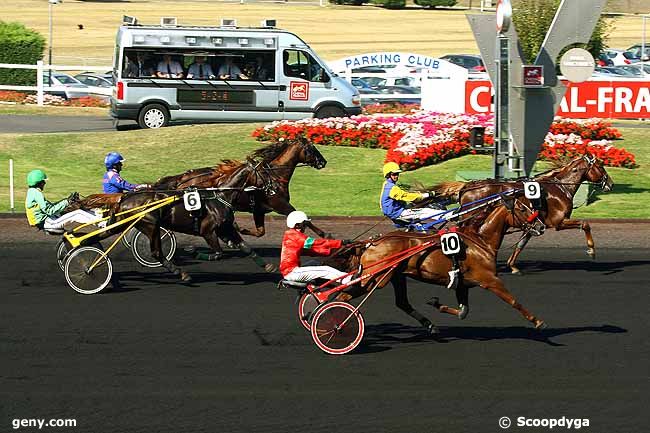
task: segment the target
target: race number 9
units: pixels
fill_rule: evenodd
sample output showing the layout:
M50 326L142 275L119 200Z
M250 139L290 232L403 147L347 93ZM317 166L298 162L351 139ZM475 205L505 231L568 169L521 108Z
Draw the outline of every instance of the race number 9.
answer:
M527 199L539 199L541 196L541 188L538 182L525 182L523 183L524 189L524 194Z
M189 192L185 192L183 198L184 202L184 206L187 211L192 211L200 209L202 204L201 203L200 195L198 191L193 191Z
M443 254L448 255L454 255L459 253L461 248L460 236L456 233L450 232L452 233L447 233L443 234L440 238L441 246Z

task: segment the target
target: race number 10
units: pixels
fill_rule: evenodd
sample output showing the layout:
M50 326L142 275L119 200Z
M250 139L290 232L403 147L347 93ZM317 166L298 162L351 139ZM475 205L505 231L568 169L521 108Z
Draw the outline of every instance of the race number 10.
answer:
M524 182L523 184L524 190L524 194L527 199L539 199L541 196L541 188L538 182Z
M187 211L192 211L200 209L202 204L201 203L200 195L198 191L192 191L184 193L183 198L184 202L184 206Z
M461 245L460 238L457 233L450 232L452 233L446 233L440 236L441 247L443 254L448 255L454 255L460 253Z

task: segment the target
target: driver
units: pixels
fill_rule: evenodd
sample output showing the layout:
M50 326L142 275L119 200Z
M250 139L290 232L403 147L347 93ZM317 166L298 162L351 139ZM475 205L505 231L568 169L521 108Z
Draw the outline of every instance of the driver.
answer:
M29 172L27 179L28 189L25 203L26 215L30 226L34 226L49 232L59 234L64 233L64 224L72 222L82 224L91 223L98 219L95 214L80 209L61 215L60 214L71 202L78 201L80 195L76 192L71 193L68 198L52 203L45 199L43 192L47 179L47 177L44 171L37 169Z
M330 280L344 276L346 273L329 266L300 266L300 258L302 254L314 256L329 256L333 250L353 242L348 240L326 239L322 238L316 239L308 236L304 233L307 223L311 221L303 211L293 211L287 217L286 223L288 228L283 235L281 254L280 271L284 279L292 281L303 282L312 281L319 278ZM354 279L354 274L342 279L340 283L345 284Z
M121 193L127 191L132 191L144 188L149 188L150 186L146 184L131 184L122 178L119 174L123 166L122 162L125 160L120 153L115 152L111 152L106 155L104 162L107 171L106 172L102 180L104 193Z
M432 219L445 213L445 210L435 209L429 207L415 208L407 208L407 203L425 200L433 197L435 192L408 192L401 189L397 184L401 170L398 164L394 162L389 162L383 165L383 173L385 181L382 187L382 191L380 201L381 208L383 213L392 220L400 219L410 222L417 220L421 220Z

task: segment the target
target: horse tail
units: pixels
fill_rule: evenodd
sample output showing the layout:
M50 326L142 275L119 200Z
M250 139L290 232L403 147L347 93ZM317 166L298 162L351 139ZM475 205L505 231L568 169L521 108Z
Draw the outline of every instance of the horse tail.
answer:
M443 198L453 199L455 201L459 201L459 195L462 189L466 186L467 182L453 181L449 181L434 185L429 189L435 192L436 196Z

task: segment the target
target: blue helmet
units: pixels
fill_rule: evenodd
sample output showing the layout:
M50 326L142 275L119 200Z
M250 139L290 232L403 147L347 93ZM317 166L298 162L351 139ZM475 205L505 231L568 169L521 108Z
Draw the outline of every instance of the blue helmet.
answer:
M112 169L114 165L115 165L124 161L126 161L125 160L120 153L115 152L111 152L106 155L104 162L105 165L108 170Z

